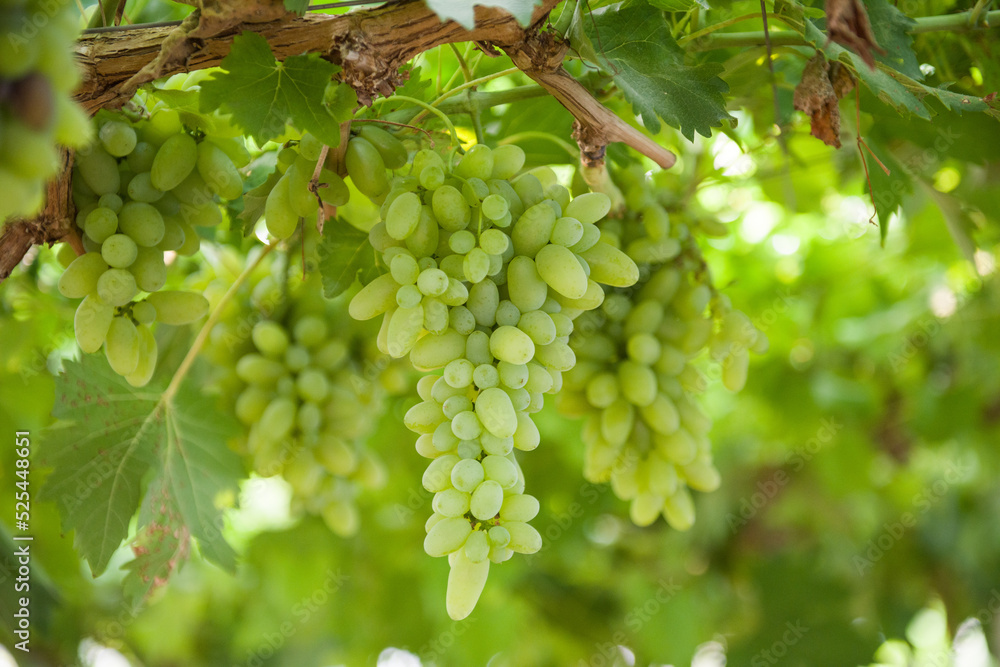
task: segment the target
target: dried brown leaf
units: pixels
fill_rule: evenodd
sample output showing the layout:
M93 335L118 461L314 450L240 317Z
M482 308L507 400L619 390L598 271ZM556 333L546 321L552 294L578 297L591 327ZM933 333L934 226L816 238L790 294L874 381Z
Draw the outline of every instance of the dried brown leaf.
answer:
M793 99L794 108L809 114L811 121L811 134L824 142L825 144L839 148L841 144L839 136L840 128L840 118L837 95L833 84L830 79L829 65L822 53L817 53L804 69L800 83L796 86Z
M875 69L875 62L872 51L885 55L886 51L878 44L873 33L867 12L861 0L826 0L825 7L827 18L828 38L833 41L855 51L871 69Z

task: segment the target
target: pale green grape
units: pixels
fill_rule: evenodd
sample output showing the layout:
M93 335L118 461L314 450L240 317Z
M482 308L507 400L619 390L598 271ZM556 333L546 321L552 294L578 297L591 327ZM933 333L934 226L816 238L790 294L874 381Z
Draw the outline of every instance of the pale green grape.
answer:
M532 359L535 353L535 345L527 334L513 326L501 326L494 331L489 340L489 349L493 356L500 360L513 364L525 364Z
M150 172L141 172L132 177L127 186L127 193L130 199L141 202L152 203L159 201L165 194L153 186L151 182Z
M130 374L126 376L126 381L131 385L137 387L145 386L151 379L155 370L158 353L157 343L148 326L140 325L137 328L139 346L138 355L138 360L135 370Z
M109 326L105 343L105 351L108 362L115 372L123 376L129 376L137 370L140 354L140 342L138 330L131 320L125 317L115 316Z
M258 432L263 439L274 441L279 441L285 438L290 432L295 422L296 414L296 405L292 400L286 397L280 396L273 399L261 415L257 425Z
M477 144L469 149L463 157L455 170L456 175L464 179L475 178L485 180L491 178L494 166L493 152L488 146L481 144Z
M133 318L140 324L150 324L156 320L156 312L154 307L146 301L133 303L132 312Z
M290 237L295 231L298 225L299 217L292 209L289 199L289 180L285 177L281 177L266 198L264 216L268 232L277 238L282 239Z
M110 268L102 274L97 281L96 290L102 301L112 306L122 306L131 301L138 291L135 279L128 270L116 268ZM126 375L132 372L130 371L118 374Z
M289 339L283 327L276 322L269 320L265 320L256 324L251 333L252 339L256 347L264 354L270 357L275 358L281 357L287 349L289 344Z
M101 254L104 260L109 266L120 269L129 267L136 259L138 249L134 241L128 236L124 234L113 234L104 241L101 247Z
M75 169L89 188L98 196L118 192L121 183L120 174L117 163L114 158L101 148L93 147L88 151L82 151L77 154L75 161Z
M587 262L591 269L590 277L594 280L603 284L618 287L627 287L635 284L639 277L638 268L633 260L626 254L614 247L606 243L598 242L594 246L580 254Z
M243 192L243 181L231 158L221 148L209 141L204 141L197 145L197 156L196 167L210 190L224 199L231 200L239 199Z
M416 229L420 219L422 205L418 196L413 193L405 192L394 199L387 212L385 218L386 230L391 237L398 240L403 240L410 236Z
M489 455L482 460L482 466L486 479L495 481L504 489L512 489L518 480L518 475L517 470L513 463L506 457L493 455Z
M74 329L77 342L83 352L88 353L94 353L100 349L106 338L114 316L114 308L106 304L95 294L91 293L86 296L77 308L74 319Z
M115 233L118 227L118 218L114 210L110 208L99 206L87 214L84 225L85 234L98 243L102 243L110 236ZM104 195L102 199L110 195ZM119 202L119 211L121 205Z
M538 251L548 244L557 218L555 211L543 202L528 207L513 225L511 236L516 255L534 258Z
M441 227L449 231L457 231L465 228L471 220L471 210L468 203L460 191L450 185L443 185L434 191L432 199L432 207L434 215Z
M156 155L150 168L151 182L153 186L162 191L168 191L173 189L181 183L195 169L198 158L198 149L197 144L193 138L184 132L180 132L166 139L157 151Z
M460 491L468 493L473 493L480 484L484 481L485 475L484 465L475 459L463 459L456 463L452 469L450 477L453 486Z
M148 203L132 201L124 204L121 211L118 215L119 227L120 232L129 236L137 245L150 248L156 246L163 239L165 232L163 217L157 209Z
M471 532L471 527L467 519L455 517L453 518L443 518L431 527L424 541L424 549L427 554L433 557L441 557L459 549L464 543Z
M492 151L493 167L490 178L495 179L510 179L520 171L524 164L526 157L524 151L519 147L512 144L498 146Z
M536 267L540 276L548 286L560 294L571 299L579 299L586 294L588 285L587 276L573 252L567 248L559 245L550 244L543 247L537 254L535 258Z
M493 387L483 390L477 398L475 405L476 414L486 430L498 438L504 438L513 436L517 428L517 416L508 394L501 389Z
M486 480L481 483L472 494L469 505L471 513L478 519L485 521L494 517L498 514L503 503L504 495L503 489L498 482L491 480Z
M499 516L505 522L526 522L531 520L538 514L540 507L538 500L533 496L525 494L513 494L505 497L499 510Z
M92 293L96 290L99 280L108 269L108 264L99 252L90 252L76 258L66 269L60 277L58 283L59 292L66 298L82 298Z
M164 262L163 254L160 249L140 247L137 251L135 260L128 268L135 279L136 284L139 289L146 292L155 292L164 286L167 276L167 268Z
M611 202L607 195L597 192L581 194L575 198L565 207L564 215L585 224L595 223L605 217L610 210Z
M194 292L176 291L158 291L151 294L146 300L156 308L157 320L167 325L181 325L193 322L201 318L208 312L209 302L203 295Z
M355 137L349 140L345 155L345 163L347 171L358 190L367 196L374 199L385 193L389 190L389 184L386 173L386 166L384 160L378 150L368 141L360 137Z
M541 537L537 530L527 523L516 521L505 521L504 526L508 531L510 535L510 539L508 547L515 552L525 554L531 554L536 552L541 549L542 543Z

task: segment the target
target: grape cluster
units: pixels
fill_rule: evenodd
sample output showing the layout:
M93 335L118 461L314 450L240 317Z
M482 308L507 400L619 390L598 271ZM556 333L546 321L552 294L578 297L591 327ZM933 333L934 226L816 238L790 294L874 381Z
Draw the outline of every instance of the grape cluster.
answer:
M381 218L368 235L387 272L367 284L350 302L350 315L363 321L384 315L378 338L379 349L395 358L406 356L419 371L443 371L423 377L417 387L421 401L405 414L405 426L418 434L417 452L430 460L422 485L434 495L424 548L430 556L450 556L447 612L457 620L471 613L484 587L490 564L505 562L514 552L533 553L541 547L540 534L528 523L539 510L538 500L524 493L525 480L513 451L537 448L540 435L530 415L543 408L543 394L556 392L577 360L568 343L575 317L600 305L605 295L599 283L625 287L637 280L638 268L623 252L601 241L596 222L608 212L610 203L604 194L590 193L573 199L548 168L512 179L523 167L525 155L517 146L473 146L452 171L438 154L424 149L415 154L409 174L389 181L378 149L359 137L347 148L348 170L357 187L381 206Z
M0 4L0 193L0 224L9 218L32 216L40 210L44 202L46 181L55 175L61 166L57 145L75 147L88 143L91 135L88 117L69 97L80 79L72 48L79 34L77 8L68 0L8 0Z
M167 281L166 251L188 256L197 252L201 242L193 225L217 225L223 217L217 196L232 200L243 195L242 179L235 164L245 165L250 156L240 141L197 139L184 130L177 111L159 109L148 118L134 123L122 114L104 114L97 120L99 141L78 154L73 174L73 197L79 211L76 219L85 253L69 262L57 285L66 298L83 298L75 317L76 338L83 352L95 352L103 346L111 367L136 387L148 382L155 368L157 348L149 327L154 321L177 326L198 320L207 312L208 302L200 293L162 290Z
M370 331L349 323L341 302L324 303L315 279L284 297L274 275L264 276L254 289L250 301L271 314L252 325L248 341L240 339L238 321L247 322L245 309L232 314L212 332L215 359L235 372L235 392L225 391L224 395L236 395L234 412L247 429L242 446L253 470L262 477L281 474L293 489L293 510L319 515L334 533L346 537L355 534L360 524L355 498L362 489L379 489L385 482L384 466L364 445L382 412L387 393L379 381L384 370L364 363L377 355Z
M686 530L694 523L694 508L689 489L711 491L719 486L719 474L713 466L708 432L712 424L693 397L707 384L692 360L706 348L722 366L722 382L732 391L740 391L746 379L749 351L764 353L768 340L741 311L733 310L727 297L715 293L707 267L687 225L671 220L666 210L655 200L643 202L640 214L623 220L602 223L602 238L611 245L620 246L641 265L643 278L630 290L610 290L600 310L582 315L570 343L580 362L567 375L557 405L564 414L586 418L582 433L586 448L584 476L595 483L609 481L617 497L630 502L630 518L639 526L651 525L661 513L675 529Z

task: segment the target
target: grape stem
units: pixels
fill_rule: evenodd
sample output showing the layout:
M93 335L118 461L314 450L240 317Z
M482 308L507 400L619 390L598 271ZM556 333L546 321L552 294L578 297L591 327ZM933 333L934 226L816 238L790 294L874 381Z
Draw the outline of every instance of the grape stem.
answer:
M231 285L205 323L194 340L189 351L182 361L168 386L161 396L159 407L169 404L179 389L182 382L190 370L198 354L210 335L211 331L221 318L225 307L232 299L242 285L267 255L280 245L282 241L275 241L263 248L263 250L253 262L249 263Z
M379 103L392 102L407 102L422 107L428 111L438 116L448 129L455 145L461 146L461 141L453 124L444 112L419 99L403 95L394 95L390 97L378 100Z

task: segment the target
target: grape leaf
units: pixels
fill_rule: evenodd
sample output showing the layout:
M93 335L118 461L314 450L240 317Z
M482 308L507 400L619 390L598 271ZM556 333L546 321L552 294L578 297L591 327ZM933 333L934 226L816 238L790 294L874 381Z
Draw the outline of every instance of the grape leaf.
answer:
M148 491L139 514L139 530L131 546L136 558L122 566L128 573L123 582L124 593L136 608L155 590L163 584L188 556L190 542L188 530L184 527L175 504L166 485L161 483Z
M510 13L521 25L526 26L530 23L534 8L541 3L541 0L478 0L474 2L467 0L425 0L427 6L444 21L453 20L463 27L470 30L475 27L474 6L498 7Z
M328 298L334 298L346 291L358 279L366 283L378 276L378 271L374 259L374 251L368 240L368 234L354 227L339 216L328 221L323 231L323 238L318 250L319 258L319 266L323 281L324 295Z
M731 118L726 109L723 95L729 87L718 75L724 68L716 63L690 66L684 63L684 51L676 44L663 17L650 12L647 5L613 6L594 16L595 24L587 27L592 39L603 46L602 63L646 127L653 133L660 132L660 119L677 128L691 141L695 132L710 137L712 128Z
M340 139L338 121L325 103L327 89L338 67L314 54L291 56L280 63L276 60L266 40L256 33L246 32L234 39L231 51L221 62L221 71L201 83L201 111L206 112L219 109L232 114L234 122L247 132L260 145L281 135L288 123L312 134L328 145L337 146Z
M920 81L923 77L916 55L912 48L912 37L909 33L917 23L904 14L886 0L865 0L873 32L879 45L887 51L887 55L874 54L875 60L884 63L911 78Z
M53 469L41 492L41 497L56 501L66 530L76 530L75 545L96 576L105 570L112 555L128 534L129 523L139 506L143 478L152 470L150 488L167 487L187 530L200 540L204 555L226 568L235 565L232 550L225 544L218 529L222 511L215 506L215 497L234 490L243 470L237 455L229 449L225 440L234 427L232 418L213 409L190 380L182 385L172 401L164 402L156 388L133 388L112 371L104 359L97 355L86 355L79 361L69 361L57 381L57 401L52 413L60 421L46 433L41 462Z
M287 11L295 13L300 16L304 15L309 5L309 0L284 0L283 5Z
M870 149L889 170L889 175L872 159L871 154L865 152L864 158L867 162L870 185L867 189L874 201L876 208L881 241L883 247L888 233L890 219L894 213L898 212L903 202L905 195L913 191L913 184L909 171L902 166L888 149L871 138L867 143Z

